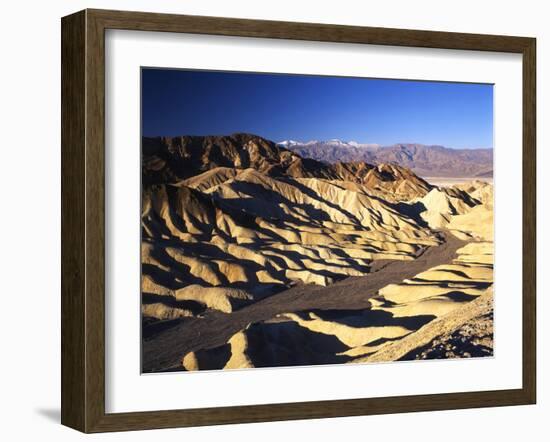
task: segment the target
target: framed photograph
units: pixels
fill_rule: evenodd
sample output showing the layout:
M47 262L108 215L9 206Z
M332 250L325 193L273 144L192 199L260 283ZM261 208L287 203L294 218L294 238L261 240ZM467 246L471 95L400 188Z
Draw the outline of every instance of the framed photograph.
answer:
M96 10L87 10L62 18L62 423L83 433L529 404L536 401L535 290L536 277L535 38Z

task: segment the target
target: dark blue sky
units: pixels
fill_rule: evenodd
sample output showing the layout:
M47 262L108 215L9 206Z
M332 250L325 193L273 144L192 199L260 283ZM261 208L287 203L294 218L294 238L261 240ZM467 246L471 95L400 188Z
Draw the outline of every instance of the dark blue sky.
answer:
M223 135L238 132L254 133L277 142L287 139L305 141L337 138L385 145L412 142L443 145L456 148L493 147L493 87L489 85L334 77L177 70L147 68L142 70L142 132L144 136L205 135Z

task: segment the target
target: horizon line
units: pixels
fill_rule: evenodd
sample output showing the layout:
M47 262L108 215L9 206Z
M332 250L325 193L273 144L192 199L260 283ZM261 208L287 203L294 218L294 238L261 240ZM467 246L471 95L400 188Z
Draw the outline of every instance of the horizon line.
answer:
M332 141L339 141L346 144L355 143L359 145L366 145L383 147L391 147L399 145L418 145L430 147L440 147L455 150L485 150L494 149L494 147L453 147L443 144L439 144L415 142L396 142L388 144L384 144L373 142L361 142L354 140L346 140L339 138L317 139L311 139L307 141L301 141L290 138L279 141L275 141L269 138L250 132L243 131L239 132L238 131L227 134L210 134L206 135L202 134L157 135L146 135L142 134L141 136L147 138L159 138L168 137L172 138L177 137L222 137L226 137L243 134L251 135L260 137L279 145L287 141L291 141L303 145L314 142L321 143L326 143Z
M308 141L300 141L293 139L287 139L275 143L280 144L286 141L292 141L298 144L304 145L315 142L320 143L326 143L332 141L339 141L346 144L355 143L359 145L364 145L384 147L391 147L399 145L418 145L430 147L439 147L456 150L481 150L494 149L494 146L489 147L483 147L479 146L473 147L452 147L448 145L442 144L427 143L415 142L395 142L387 144L383 144L374 142L359 142L355 140L347 140L336 138L332 138L328 139L312 139Z

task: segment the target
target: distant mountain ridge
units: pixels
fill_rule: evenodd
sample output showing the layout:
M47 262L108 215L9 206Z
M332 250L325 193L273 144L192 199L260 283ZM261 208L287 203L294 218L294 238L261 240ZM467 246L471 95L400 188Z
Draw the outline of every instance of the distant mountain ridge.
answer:
M283 141L278 144L298 154L304 158L309 158L326 163L333 164L340 162L366 162L374 164L390 163L409 168L420 176L431 177L481 177L490 178L493 174L493 149L453 149L437 145L407 144L398 144L390 146L382 146L375 144L361 144L353 141L347 142L337 139L325 141L312 141L304 143L292 140Z
M374 165L364 161L339 162L331 164L311 158L305 158L300 154L254 134L239 133L226 136L142 137L142 179L144 186L162 183L169 184L178 184L185 180L209 171L216 171L213 179L222 180L243 170L254 169L269 177L286 177L295 179L314 178L329 180L336 180L368 186L374 193L381 192L389 193L389 197L396 199L414 196L423 196L433 187L409 170L396 164L381 163ZM235 169L234 173L227 169Z

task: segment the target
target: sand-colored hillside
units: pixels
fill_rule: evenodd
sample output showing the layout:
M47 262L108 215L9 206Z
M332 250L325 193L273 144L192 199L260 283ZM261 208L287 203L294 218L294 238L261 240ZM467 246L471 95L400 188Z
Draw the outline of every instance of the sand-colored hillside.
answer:
M248 168L235 174L227 169L217 169L176 185L157 185L145 192L143 199L143 229L142 256L145 293L174 297L177 291L189 286L186 301L197 301L206 308L226 310L230 307L218 308L221 303L205 302L204 293L215 287L226 291L232 288L242 290L248 299L257 299L299 284L329 285L346 277L367 275L374 260L412 260L427 247L440 244L437 233L425 229L412 218L402 213L392 204L369 195L365 186L358 185L356 190L346 189L332 181L310 178L296 180L290 178L276 179ZM176 306L154 308L145 303L143 313L160 319L172 316L187 316L187 309L179 313ZM162 302L162 298L155 297L152 303Z
M471 238L492 241L494 233L493 222L493 186L483 181L474 181L447 188L435 188L417 202L420 208L420 216L431 228L447 228L460 238Z
M492 352L492 326L487 319L492 313L493 247L491 242L472 242L458 250L458 255L452 262L432 268L398 284L391 284L380 290L377 296L370 299L371 308L358 310L314 310L279 314L272 319L248 325L228 341L225 358L214 357L222 353L222 347L196 351L182 356L182 365L186 370L201 369L262 367L276 365L296 365L345 362L350 363L374 362L443 357L450 351L455 357L481 356ZM464 349L457 347L456 339L465 341Z

